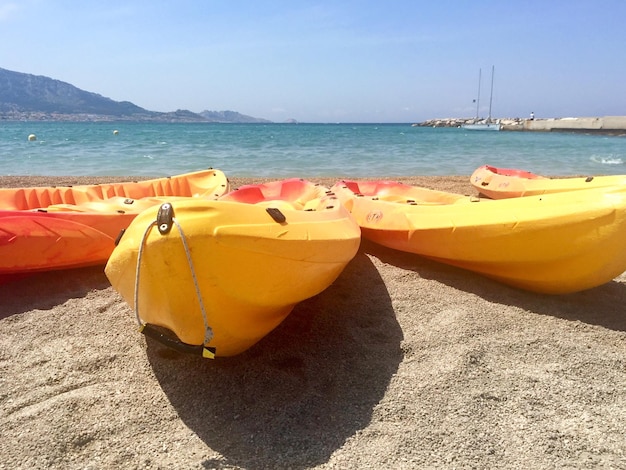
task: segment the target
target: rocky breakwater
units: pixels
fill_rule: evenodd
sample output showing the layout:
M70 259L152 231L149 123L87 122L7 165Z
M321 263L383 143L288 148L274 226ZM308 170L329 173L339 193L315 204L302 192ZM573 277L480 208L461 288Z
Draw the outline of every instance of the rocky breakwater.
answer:
M432 119L419 123L411 124L415 127L460 127L467 124L486 123L487 119L467 118L440 118L436 119ZM492 122L500 122L502 130L524 130L523 126L526 120L521 118L501 118L499 119L492 119Z
M576 117L556 118L534 119L510 118L492 119L493 122L500 122L502 131L525 131L548 132L561 132L594 133L610 135L626 135L626 116L607 116L603 117ZM416 127L460 127L465 124L483 123L487 120L472 118L440 118L428 120L420 123L412 124Z

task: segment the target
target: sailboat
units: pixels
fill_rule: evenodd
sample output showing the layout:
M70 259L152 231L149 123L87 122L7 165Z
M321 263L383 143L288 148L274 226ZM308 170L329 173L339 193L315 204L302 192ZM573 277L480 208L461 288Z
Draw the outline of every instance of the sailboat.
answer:
M465 124L461 126L463 129L472 130L478 130L499 131L501 127L500 122L492 122L491 115L493 92L494 71L495 67L492 65L491 88L489 108L489 114L487 120L484 122L477 122L473 124ZM480 96L481 78L481 69L479 69L478 93L477 100L477 104L476 121L480 120L479 119Z

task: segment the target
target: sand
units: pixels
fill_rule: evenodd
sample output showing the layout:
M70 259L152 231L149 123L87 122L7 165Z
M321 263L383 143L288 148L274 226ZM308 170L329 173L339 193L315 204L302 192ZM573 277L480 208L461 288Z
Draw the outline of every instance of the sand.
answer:
M169 350L138 333L132 311L110 286L100 267L41 274L0 286L0 469L58 468L63 469L244 468L248 469L465 468L626 468L626 275L592 290L564 296L539 295L511 288L472 273L366 243L332 287L297 306L285 322L250 350L237 357L205 360ZM473 195L465 176L402 178L406 182ZM0 177L0 185L74 184L101 181L106 178L38 178ZM241 178L231 180L235 186L252 181Z

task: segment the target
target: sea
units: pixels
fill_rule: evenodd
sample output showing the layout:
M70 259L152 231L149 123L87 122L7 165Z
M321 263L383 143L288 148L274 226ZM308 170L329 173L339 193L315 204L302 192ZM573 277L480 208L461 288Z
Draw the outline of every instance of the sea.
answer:
M522 169L547 176L626 174L626 137L599 135L503 131L497 132L470 131L459 128L414 127L409 124L273 124L102 122L4 122L0 123L0 175L68 176L166 176L209 168L221 169L230 177L288 178L345 177L363 178L429 175L469 175L478 167L485 164L501 167Z

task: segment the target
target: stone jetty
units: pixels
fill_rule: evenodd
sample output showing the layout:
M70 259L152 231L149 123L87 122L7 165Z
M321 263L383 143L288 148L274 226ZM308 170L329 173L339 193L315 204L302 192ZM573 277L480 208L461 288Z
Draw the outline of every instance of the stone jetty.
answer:
M492 119L492 122L500 122L502 131L527 131L550 132L565 132L594 133L612 135L626 135L626 116L606 116L604 117L576 117L536 119L508 118ZM416 127L459 127L465 124L473 124L487 121L474 118L442 118L428 120L420 123L412 124Z

